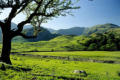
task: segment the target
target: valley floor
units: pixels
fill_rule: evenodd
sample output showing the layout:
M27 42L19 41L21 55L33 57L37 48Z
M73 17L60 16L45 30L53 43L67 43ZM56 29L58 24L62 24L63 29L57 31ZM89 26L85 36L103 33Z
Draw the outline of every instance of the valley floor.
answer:
M76 51L74 52L27 52L15 53L11 55L11 59L13 64L12 66L5 64L4 65L5 69L3 71L2 69L3 65L2 64L4 63L0 63L0 68L1 66L0 73L0 80L120 80L120 52L118 51L109 52L107 51ZM84 71L88 74L86 75L83 73L75 73L76 69L78 71Z

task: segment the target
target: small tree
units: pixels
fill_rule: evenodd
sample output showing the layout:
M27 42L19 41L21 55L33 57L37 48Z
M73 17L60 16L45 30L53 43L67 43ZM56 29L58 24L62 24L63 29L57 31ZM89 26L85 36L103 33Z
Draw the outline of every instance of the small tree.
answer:
M2 32L2 44L3 44L2 46L1 61L7 63L7 64L11 64L10 57L11 45L11 41L14 37L18 36L22 36L24 38L33 38L37 36L37 32L40 31L39 28L41 25L41 23L45 22L49 19L54 18L52 17L62 16L66 16L66 14L70 14L72 8L73 9L78 9L79 7L74 6L74 4L75 0L4 0L0 0L0 9L2 14L2 10L7 9L5 8L10 8L11 10L11 12L10 12L8 17L5 19L3 20L5 21L0 21L0 25ZM11 29L11 21L20 13L23 12L28 16L26 16L26 20L24 20L17 25L17 30L13 29ZM28 36L22 33L23 28L25 24L27 24L30 23L34 26L34 35L32 36ZM79 0L76 0L77 1Z

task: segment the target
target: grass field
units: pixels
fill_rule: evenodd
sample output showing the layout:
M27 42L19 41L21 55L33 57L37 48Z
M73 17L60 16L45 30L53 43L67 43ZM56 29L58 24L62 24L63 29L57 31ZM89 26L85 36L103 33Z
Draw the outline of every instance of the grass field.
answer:
M98 51L77 51L73 52L24 52L13 54L11 55L11 59L13 64L12 66L5 64L5 72L4 70L0 70L0 80L120 80L120 52L115 51L117 52ZM87 76L86 76L82 73L74 73L75 70L81 70L86 72L87 74ZM3 63L0 63L1 68Z

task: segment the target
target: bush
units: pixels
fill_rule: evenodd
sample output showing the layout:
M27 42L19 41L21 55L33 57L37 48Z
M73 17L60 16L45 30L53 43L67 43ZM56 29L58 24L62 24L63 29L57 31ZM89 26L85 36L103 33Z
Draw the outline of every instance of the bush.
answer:
M89 51L94 50L98 50L97 45L98 44L93 43L89 45L88 50L91 50Z

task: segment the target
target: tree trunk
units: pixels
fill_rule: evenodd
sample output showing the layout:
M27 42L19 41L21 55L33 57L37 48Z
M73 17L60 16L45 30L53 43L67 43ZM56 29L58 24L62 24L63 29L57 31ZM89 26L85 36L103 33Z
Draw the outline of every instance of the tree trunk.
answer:
M7 63L8 64L12 64L10 58L11 44L11 38L9 34L11 33L6 33L8 34L3 34L3 38L2 41L3 39L2 44L2 50L1 57L1 61Z

